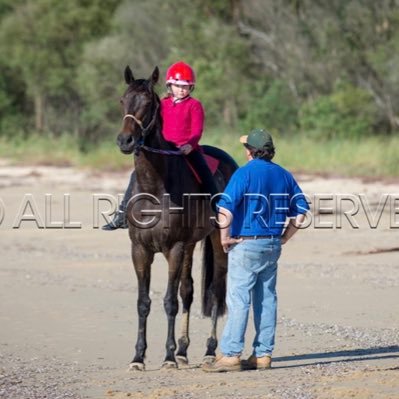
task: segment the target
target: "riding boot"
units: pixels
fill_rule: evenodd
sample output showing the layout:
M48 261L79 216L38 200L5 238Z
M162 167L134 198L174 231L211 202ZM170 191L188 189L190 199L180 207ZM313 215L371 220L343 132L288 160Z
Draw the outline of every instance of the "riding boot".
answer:
M126 218L126 210L120 205L118 209L115 213L114 218L107 224L103 226L102 225L102 230L109 231L115 230L120 228L124 229L128 227L127 221Z
M205 193L210 193L212 199L219 191L216 186L214 179L206 161L201 152L195 150L188 154L187 157L190 163L193 164L195 170L198 174L201 180L202 184L202 191ZM216 202L211 201L211 205L214 212L217 212Z
M114 218L110 222L103 226L102 225L102 230L108 231L112 231L120 228L124 229L128 228L127 217L126 212L128 203L132 195L133 186L136 178L135 172L133 171L130 177L129 183L126 191L119 207L115 214Z

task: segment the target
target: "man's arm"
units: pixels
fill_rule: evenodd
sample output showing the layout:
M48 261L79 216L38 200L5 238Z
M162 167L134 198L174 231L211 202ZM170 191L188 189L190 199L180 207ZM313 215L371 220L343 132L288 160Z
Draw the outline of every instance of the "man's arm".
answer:
M233 216L231 212L227 209L222 207L219 207L218 215L218 219L220 228L220 237L222 246L225 253L227 253L230 246L234 244L242 241L242 237L241 239L232 238L230 235L230 228L233 220Z
M295 219L290 219L290 220L281 238L281 243L284 244L294 235L301 226L305 220L306 214L298 214Z

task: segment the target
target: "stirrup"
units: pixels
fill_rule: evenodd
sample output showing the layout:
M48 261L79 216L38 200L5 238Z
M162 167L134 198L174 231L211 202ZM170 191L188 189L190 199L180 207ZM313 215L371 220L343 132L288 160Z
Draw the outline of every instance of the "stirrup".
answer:
M129 228L126 219L126 215L125 211L121 210L118 210L115 215L112 221L111 221L107 224L103 226L102 225L102 230L108 231L112 231L120 228L123 229Z

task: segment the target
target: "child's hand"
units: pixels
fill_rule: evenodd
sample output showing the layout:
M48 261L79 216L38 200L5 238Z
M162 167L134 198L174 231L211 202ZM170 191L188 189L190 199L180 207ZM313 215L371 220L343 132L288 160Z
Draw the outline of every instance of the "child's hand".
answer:
M192 150L193 148L190 144L186 144L180 147L179 148L184 155L188 155Z

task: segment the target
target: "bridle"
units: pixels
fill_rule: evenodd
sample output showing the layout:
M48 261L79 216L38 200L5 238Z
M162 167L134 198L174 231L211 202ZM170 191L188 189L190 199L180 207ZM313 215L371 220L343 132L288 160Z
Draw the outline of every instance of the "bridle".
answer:
M158 104L157 102L156 107L150 122L149 123L146 127L143 126L143 122L134 115L132 114L126 114L124 115L123 120L130 118L134 120L140 128L141 130L142 136L145 138L148 133L148 131L152 128L155 123L156 118L159 107L159 102Z
M137 142L134 148L135 153L137 156L142 148L147 151L164 155L184 155L180 150L173 151L175 150L166 150L149 147L143 144L146 136L147 136L149 131L155 123L159 107L158 101L150 122L146 127L143 126L143 122L134 115L132 114L124 114L123 120L130 118L134 120L141 130L141 138Z

